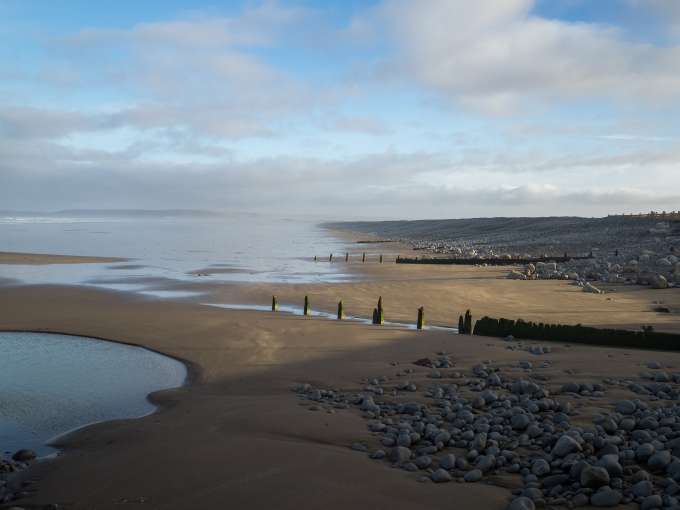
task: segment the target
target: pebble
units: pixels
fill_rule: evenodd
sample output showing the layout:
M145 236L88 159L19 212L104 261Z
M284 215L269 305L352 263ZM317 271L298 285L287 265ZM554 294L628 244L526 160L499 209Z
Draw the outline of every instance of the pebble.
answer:
M465 473L464 478L465 482L477 482L481 480L483 475L481 470L477 469L472 470Z
M619 491L606 487L592 495L590 501L593 506L598 507L612 507L618 505L622 499L622 495Z
M535 510L536 506L533 500L527 497L521 496L511 501L506 510Z
M446 470L441 468L434 471L431 476L432 481L436 483L441 483L448 482L452 480L450 473Z

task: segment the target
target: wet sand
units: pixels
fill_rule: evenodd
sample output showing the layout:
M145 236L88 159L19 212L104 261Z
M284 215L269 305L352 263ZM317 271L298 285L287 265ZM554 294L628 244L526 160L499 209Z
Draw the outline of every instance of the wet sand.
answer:
M463 372L486 358L505 368L531 356L527 352L507 350L503 340L453 335L442 331L416 331L264 312L220 310L195 303L154 300L115 292L74 287L34 286L7 288L0 292L0 329L50 331L106 338L145 346L187 361L192 376L189 386L154 394L160 412L143 419L104 423L81 430L62 441L63 453L58 459L41 462L24 475L37 481L38 492L19 504L57 503L74 509L153 508L175 509L196 508L437 508L492 509L504 508L510 497L509 489L484 483L436 485L416 482L417 476L395 468L348 448L355 440L378 446L358 411L345 410L330 414L305 408L289 388L296 382L360 391L363 379L384 375L393 380L396 372L408 366L416 370L412 380L423 383L430 370L412 365L415 360L446 350ZM207 282L194 284L212 293L209 299L235 303L266 302L276 293L282 302L301 303L305 292L311 296L313 306L333 310L338 299L344 299L347 313L368 316L379 294L383 295L387 319L414 319L417 306L425 305L428 319L451 324L468 307L476 317L486 314L571 323L632 325L651 323L663 330L680 331L678 315L650 312L651 303L660 300L676 307L677 292L627 288L602 296L586 294L564 282L522 282L506 280L493 268L450 268L369 264L352 268L371 280L337 284L282 285L220 285ZM553 344L553 353L540 357L553 363L541 372L553 386L575 379L564 371L572 368L580 380L600 380L606 376L636 379L648 361L660 360L672 370L680 370L680 354ZM585 411L610 406L612 399L637 396L623 389L607 393L605 400L574 402ZM509 479L498 482L511 487L516 482Z
M62 264L104 263L109 263L122 262L128 260L124 258L110 257L99 257L87 256L65 255L44 254L13 252L0 252L0 264L25 265L39 265Z

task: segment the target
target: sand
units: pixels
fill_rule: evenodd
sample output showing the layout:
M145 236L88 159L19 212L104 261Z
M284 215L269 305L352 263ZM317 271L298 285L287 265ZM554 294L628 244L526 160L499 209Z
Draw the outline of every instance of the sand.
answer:
M122 262L128 260L124 258L110 257L99 257L87 256L65 255L44 254L13 252L0 252L0 264L25 265L39 265L62 264L104 263L109 263Z
M429 370L411 365L412 361L448 350L461 371L487 358L504 367L531 356L525 352L507 350L503 340L454 335L443 331L418 331L272 313L223 310L189 302L162 301L102 290L60 286L9 287L0 291L0 329L50 331L94 336L146 346L186 361L191 374L188 386L152 395L160 411L143 419L109 422L85 428L62 440L63 453L58 459L40 462L24 475L37 480L38 491L21 504L57 503L73 509L153 508L174 509L199 508L384 508L395 509L418 508L503 509L510 497L509 489L485 484L418 484L417 475L394 469L348 447L356 440L374 441L359 413L347 410L330 414L306 410L289 388L295 381L359 391L362 379L384 375L392 378L400 367L416 368L415 381L423 380ZM228 302L268 302L274 292L285 302L301 302L307 292L315 306L333 309L338 298L345 300L347 312L368 315L380 293L384 296L387 318L415 318L415 308L423 304L430 319L449 323L468 306L477 317L484 313L567 322L626 325L653 323L661 329L679 330L677 314L656 314L650 311L651 302L662 300L676 307L676 292L622 289L605 296L588 295L563 282L521 282L502 279L497 269L356 264L347 274L371 276L371 280L331 285L220 285L208 282L194 284L213 294L208 298ZM599 380L606 376L636 378L647 361L660 360L672 370L680 370L680 354L554 344L551 367L542 371L551 386L574 380ZM634 396L624 390L607 393L607 400L575 402L579 406L601 408L617 398ZM576 375L566 375L564 369L575 369Z

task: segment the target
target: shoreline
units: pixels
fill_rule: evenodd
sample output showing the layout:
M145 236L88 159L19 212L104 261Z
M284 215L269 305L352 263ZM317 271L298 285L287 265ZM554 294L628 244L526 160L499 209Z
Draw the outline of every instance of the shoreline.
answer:
M255 507L301 508L312 499L331 509L352 507L439 508L458 497L462 509L504 508L511 492L502 486L476 483L433 485L417 483L415 477L359 455L352 447L358 440L377 448L360 413L307 402L308 396L290 392L291 385L309 383L316 387L361 391L365 381L382 373L392 381L396 368L414 366L412 361L449 351L458 370L467 370L484 359L493 359L512 373L517 362L535 357L524 350L508 350L508 344L500 339L459 335L434 330L420 331L280 313L215 309L192 300L168 300L83 286L20 285L7 288L0 296L0 330L47 332L83 336L139 347L173 358L187 366L187 380L183 386L149 394L156 411L140 418L95 423L66 434L56 443L61 455L38 462L18 475L18 480L37 479L37 492L15 504L58 504L70 508L117 508L120 499L141 498L155 506L173 509L204 505L211 507L227 502ZM477 319L484 310L525 310L525 318L551 309L550 318L585 315L585 324L616 313L630 321L653 316L644 308L670 292L630 289L604 296L578 292L563 281L508 281L494 268L401 267L395 264L351 263L347 268L361 277L344 283L276 283L168 282L169 287L206 291L201 301L217 299L235 303L268 303L274 293L282 304L296 302L309 293L313 310L333 310L338 298L344 299L347 314L366 316L380 294L385 301L387 320L415 320L415 304L425 304L428 323L456 324L452 314L471 304ZM607 348L544 342L552 347L551 366L542 370L552 385L575 380L563 371L573 366L580 380L598 380L606 376L634 378L645 363L662 353L665 364L680 368L680 353ZM623 392L615 387L605 401L579 404L605 408ZM658 317L660 324L680 329L676 313ZM418 367L411 377L423 384L432 384L427 370ZM95 472L110 472L112 482L100 486ZM285 487L301 487L300 480L311 490L292 494ZM179 465L191 466L195 473L167 469Z

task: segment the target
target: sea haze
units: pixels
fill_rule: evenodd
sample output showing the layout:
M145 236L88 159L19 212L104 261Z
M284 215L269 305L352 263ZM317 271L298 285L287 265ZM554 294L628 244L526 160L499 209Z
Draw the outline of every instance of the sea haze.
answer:
M348 248L346 241L333 237L313 219L278 218L252 214L227 214L204 211L63 211L53 214L0 212L0 251L129 258L126 262L101 264L0 265L0 278L16 280L26 284L83 284L158 295L164 297L181 297L162 293L152 280L258 282L276 281L303 282L329 282L349 279L342 264L329 264L326 259L330 253L343 254ZM316 255L325 262L315 263L312 258Z

